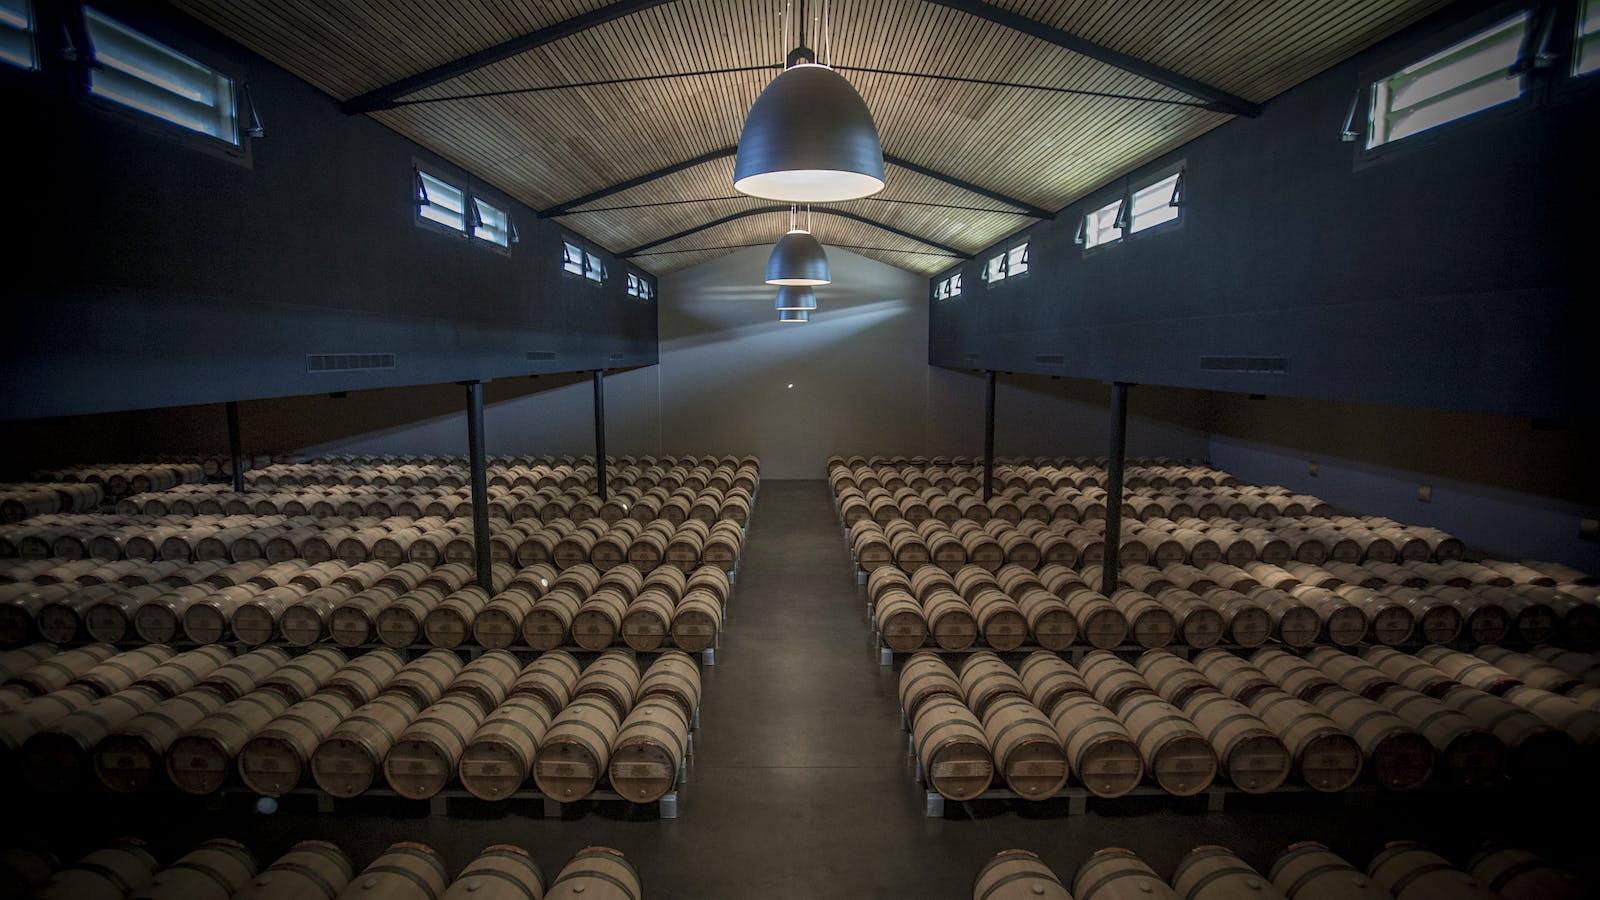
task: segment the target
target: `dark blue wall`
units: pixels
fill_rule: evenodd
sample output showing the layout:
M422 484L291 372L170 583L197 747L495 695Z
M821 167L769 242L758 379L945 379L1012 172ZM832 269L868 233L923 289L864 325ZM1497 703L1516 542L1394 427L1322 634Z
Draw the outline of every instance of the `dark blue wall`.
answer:
M1079 220L1123 190L1125 178L963 264L964 294L931 304L930 363L947 367L1007 370L1196 388L1555 418L1593 418L1594 309L1593 244L1600 180L1594 177L1600 74L1578 82L1557 77L1560 88L1402 142L1387 153L1369 154L1337 137L1355 90L1518 8L1465 3L1279 96L1259 119L1237 119L1132 174L1135 183L1181 160L1187 164L1182 220L1088 252L1073 243ZM1030 274L988 287L979 279L984 260L1024 236L1031 240ZM1286 374L1247 374L1201 370L1200 356L1287 357Z
M68 67L50 54L59 41L45 31L46 71L25 73L0 65L0 104L8 127L0 146L9 212L6 279L11 341L0 365L5 384L0 419L60 415L656 363L656 306L625 296L625 264L604 253L612 274L603 286L561 272L562 228L371 120L343 116L333 99L192 21L155 4L99 3L97 7L248 84L268 132L239 159L202 148L133 113L108 109L77 97ZM414 223L412 175L415 163L510 210L522 240L506 255ZM395 353L394 369L308 374L307 353Z

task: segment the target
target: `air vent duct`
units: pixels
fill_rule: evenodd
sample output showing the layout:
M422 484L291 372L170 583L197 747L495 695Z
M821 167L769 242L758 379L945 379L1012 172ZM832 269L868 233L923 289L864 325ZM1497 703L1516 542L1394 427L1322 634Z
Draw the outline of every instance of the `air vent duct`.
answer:
M1288 358L1280 357L1207 356L1201 356L1200 361L1200 369L1210 371L1219 371L1250 374L1287 374Z
M553 351L530 351L526 354L528 361L551 361L556 359L557 354Z
M363 354L311 354L306 357L307 373L343 371L380 370L395 368L395 353L365 353Z

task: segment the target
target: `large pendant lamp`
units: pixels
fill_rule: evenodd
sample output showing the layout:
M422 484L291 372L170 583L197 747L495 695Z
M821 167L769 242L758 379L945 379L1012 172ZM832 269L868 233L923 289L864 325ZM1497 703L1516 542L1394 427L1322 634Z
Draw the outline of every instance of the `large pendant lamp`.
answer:
M762 91L746 116L737 149L734 178L734 189L752 196L795 203L835 202L869 196L883 189L885 170L878 130L863 99L841 75L828 66L817 63L814 52L805 46L805 2L800 0L799 47L789 54L787 68Z
M779 323L809 323L809 311L805 310L782 310L779 314Z
M817 301L814 291L808 288L788 286L779 287L774 306L777 311L809 311L817 309Z
M766 283L783 286L813 286L831 283L831 274L827 256L822 246L809 231L798 227L795 210L791 210L791 229L777 243L771 252L767 263L765 279Z

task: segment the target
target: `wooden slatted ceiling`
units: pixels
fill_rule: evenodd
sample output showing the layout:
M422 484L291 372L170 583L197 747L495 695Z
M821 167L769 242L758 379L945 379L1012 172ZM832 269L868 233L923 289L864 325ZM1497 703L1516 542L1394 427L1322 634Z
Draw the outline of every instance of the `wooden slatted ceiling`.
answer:
M379 121L537 209L736 143L744 114L776 69L406 106L373 114ZM886 151L1045 208L1060 208L1229 119L1197 108L846 71L877 120ZM1002 7L1261 102L1445 5L1449 0L1198 0L1186 3L1112 3L1101 0L997 0ZM447 5L414 0L175 0L175 4L340 99L606 5L609 0L463 0ZM775 64L783 58L782 0L678 0L611 22L441 83L405 99L418 100L573 82ZM842 66L927 72L1179 100L1191 97L968 14L917 0L831 0L832 61ZM1000 209L999 203L893 166L883 196L840 207L968 251L977 251L1032 220L1017 215L882 202L896 199ZM564 216L564 223L616 251L768 201L716 200ZM607 198L593 207L730 196L732 160L725 158ZM919 273L940 272L949 260L907 252L893 235L870 229L878 238L850 243L903 248L876 256ZM660 274L711 258L699 253L676 253L637 260ZM708 231L679 242L704 248L734 242ZM763 216L713 230L754 234ZM812 45L827 59L829 48L813 29Z

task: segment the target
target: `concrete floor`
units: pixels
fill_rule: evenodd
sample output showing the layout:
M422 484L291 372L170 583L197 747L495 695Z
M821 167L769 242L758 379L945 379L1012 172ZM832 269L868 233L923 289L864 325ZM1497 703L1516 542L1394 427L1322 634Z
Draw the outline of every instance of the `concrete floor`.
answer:
M108 801L100 794L43 808L13 809L3 818L5 845L49 843L71 853L118 834L143 835L168 860L207 837L234 836L270 859L296 840L313 837L337 841L360 867L395 840L419 840L436 847L456 870L490 842L527 846L550 876L576 849L593 843L617 847L637 865L652 898L964 898L980 865L998 850L1020 846L1036 851L1066 880L1096 848L1131 847L1165 876L1195 844L1222 843L1263 869L1288 842L1321 839L1361 866L1385 840L1417 838L1456 860L1465 859L1484 838L1503 838L1594 874L1586 828L1562 822L1562 807L1593 810L1588 802L1474 799L1447 803L1424 797L1383 799L1376 809L1346 810L1336 798L1297 796L1255 799L1209 815L1195 803L1131 802L1070 817L1056 804L952 803L946 820L925 818L923 796L911 781L892 670L879 668L825 482L764 482L717 664L705 671L704 705L693 767L677 820L650 820L621 803L591 807L575 820L551 821L508 805L479 806L475 817L428 818L411 803L385 810L368 803L360 814L321 815L290 802L274 816L256 815L243 802L223 811L184 801L153 809L149 799Z

